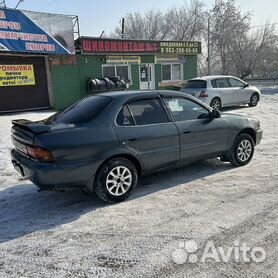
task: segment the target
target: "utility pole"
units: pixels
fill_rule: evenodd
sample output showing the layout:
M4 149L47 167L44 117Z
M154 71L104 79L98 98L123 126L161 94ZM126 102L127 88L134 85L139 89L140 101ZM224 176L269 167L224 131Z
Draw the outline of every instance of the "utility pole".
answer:
M125 36L125 18L122 18L122 27L121 36L123 40Z
M0 7L6 8L6 4L5 0L1 0L0 3Z
M211 49L210 45L211 47L210 38L210 20L211 18L209 14L208 21L208 28L207 45L208 43L207 48L207 56L208 54L207 58L208 70L208 75L211 75Z

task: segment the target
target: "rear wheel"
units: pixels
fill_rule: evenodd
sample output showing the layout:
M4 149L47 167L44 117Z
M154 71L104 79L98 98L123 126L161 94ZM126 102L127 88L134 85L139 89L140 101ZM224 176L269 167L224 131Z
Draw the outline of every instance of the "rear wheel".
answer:
M253 156L254 152L254 142L252 138L249 134L243 133L239 135L238 135L234 142L233 146L226 157L227 157L231 164L235 166L243 166L248 164L251 160Z
M257 105L259 101L259 95L257 93L253 93L250 99L249 106L249 107L253 107L257 106Z
M131 161L125 158L113 158L104 164L98 172L96 179L95 186L95 191L98 196L105 201L109 203L121 202L128 198L136 186L137 185L138 177L137 169Z
M217 97L215 98L213 98L210 103L210 106L215 110L220 110L222 106L221 104L221 100Z

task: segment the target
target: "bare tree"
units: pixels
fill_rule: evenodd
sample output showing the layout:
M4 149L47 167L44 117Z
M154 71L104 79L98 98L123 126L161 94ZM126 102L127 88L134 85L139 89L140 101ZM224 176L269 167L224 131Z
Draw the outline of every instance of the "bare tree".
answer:
M175 7L169 10L166 14L166 18L167 24L169 28L169 38L173 40L189 41L192 40L200 39L201 35L205 28L205 18L204 3L199 0L192 0L189 5L185 4L180 7Z
M191 0L190 4L172 8L164 13L158 10L151 10L144 13L130 13L125 16L125 38L130 39L163 40L175 40L186 41L197 40L202 42L202 53L199 57L198 62L198 66L200 74L206 74L208 70L207 50L210 45L210 57L209 61L212 74L227 74L236 75L242 78L250 76L261 76L278 75L278 63L277 59L278 49L278 37L275 33L274 25L266 24L263 28L255 29L251 28L251 12L244 13L236 5L235 0L215 0L213 8L209 10L201 0ZM121 37L121 21L119 25L110 36L115 37ZM208 36L211 42L208 44ZM210 26L208 31L208 21Z
M141 14L137 12L133 13L130 13L125 16L125 32L124 37L130 39L135 39L158 40L162 40L167 37L168 29L166 26L165 17L163 13L159 11L151 10L144 13L146 14ZM111 35L115 37L120 37L122 32L121 23L119 25Z
M238 35L236 39L232 40L229 46L230 53L232 61L235 66L237 71L237 75L244 79L248 76L252 74L255 67L259 61L263 53L264 49L271 45L275 44L274 28L272 25L266 24L263 28L251 33L251 34L247 33L247 34L243 33Z
M192 0L189 6L185 4L180 7L173 7L165 13L159 11L151 10L143 14L136 12L127 14L125 17L125 37L129 39L165 40L193 40L201 37L201 32L205 29L204 22L204 4L199 0ZM110 36L116 37L121 37L121 24L120 24Z
M212 48L218 57L220 62L220 69L222 74L228 74L230 71L231 63L232 61L230 53L230 45L235 41L243 34L247 33L250 27L250 13L242 14L240 10L235 5L235 0L216 0L213 8L210 13L211 27Z

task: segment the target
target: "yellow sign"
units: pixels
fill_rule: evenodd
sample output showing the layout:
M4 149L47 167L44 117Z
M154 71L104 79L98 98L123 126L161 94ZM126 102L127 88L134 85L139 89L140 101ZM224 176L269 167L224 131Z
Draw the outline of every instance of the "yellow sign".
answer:
M139 64L141 63L141 59L140 56L107 56L106 59L106 63L109 64Z
M34 70L33 65L1 65L0 63L0 87L9 86L24 86L35 85L35 81Z

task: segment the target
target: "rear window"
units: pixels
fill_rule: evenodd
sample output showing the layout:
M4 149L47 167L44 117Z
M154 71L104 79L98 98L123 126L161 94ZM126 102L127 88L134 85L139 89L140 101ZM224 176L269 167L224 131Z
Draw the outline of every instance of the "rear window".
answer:
M69 124L80 124L85 123L91 120L105 108L112 100L110 97L102 96L93 96L86 98L76 103L62 111L55 114L46 120L48 122L53 122Z
M185 85L184 88L189 89L202 89L207 88L207 82L204 80L192 80L188 81Z

